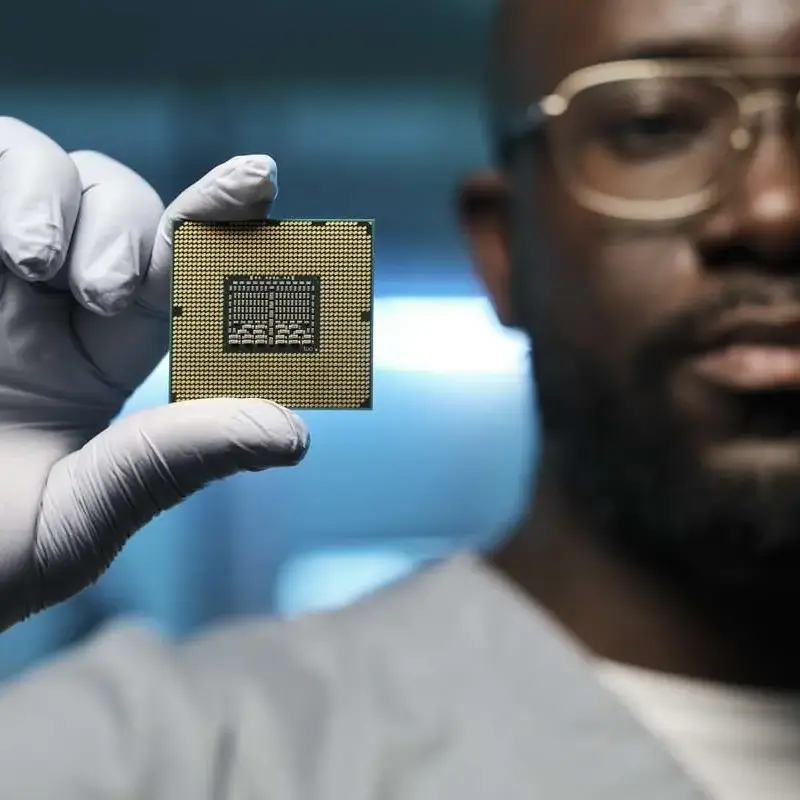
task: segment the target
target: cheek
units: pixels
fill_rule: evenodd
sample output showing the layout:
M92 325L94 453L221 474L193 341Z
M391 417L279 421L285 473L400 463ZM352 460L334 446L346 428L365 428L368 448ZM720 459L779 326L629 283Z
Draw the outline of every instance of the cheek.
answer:
M702 292L702 273L693 247L685 238L673 235L650 235L610 237L596 243L592 251L585 254L587 259L593 255L593 261L584 261L590 271L585 302L593 304L596 330L604 330L609 344L622 355L636 346L638 340L691 304Z
M629 363L648 333L691 303L702 291L702 277L695 251L688 239L678 234L614 230L603 221L579 213L570 220L551 219L548 248L551 252L539 269L532 269L535 310L532 318L544 324L558 339L623 380ZM534 337L540 324L534 323Z

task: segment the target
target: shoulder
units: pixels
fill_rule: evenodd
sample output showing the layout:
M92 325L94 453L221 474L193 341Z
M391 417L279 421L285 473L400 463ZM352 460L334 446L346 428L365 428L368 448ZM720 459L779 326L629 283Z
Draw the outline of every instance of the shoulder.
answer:
M496 631L499 618L508 619L503 609L498 613L494 596L496 577L474 557L461 555L419 573L342 610L285 620L257 619L224 626L182 646L179 657L188 677L204 695L229 708L241 703L250 704L256 699L262 725L278 725L286 736L291 729L304 738L304 725L311 715L332 720L348 729L353 737L370 737L380 730L388 705L423 729L434 718L451 716L451 710L461 702L458 692L464 687L478 688L477 674L488 674L491 655L486 646Z
M474 626L460 624L465 617L475 620L474 609L486 605L492 581L472 556L457 556L381 590L348 607L331 612L311 614L288 620L259 618L222 626L183 646L183 657L205 672L232 671L240 675L285 680L291 673L292 679L345 687L361 669L371 672L382 669L397 675L408 672L419 678L420 673L463 648L470 649L470 635L475 633ZM443 635L448 638L448 646L443 648Z

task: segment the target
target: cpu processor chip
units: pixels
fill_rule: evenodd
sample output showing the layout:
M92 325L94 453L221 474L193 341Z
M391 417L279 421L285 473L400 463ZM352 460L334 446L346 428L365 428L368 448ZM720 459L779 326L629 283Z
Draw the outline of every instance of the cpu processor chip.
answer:
M174 232L170 350L170 398L171 402L214 397L265 398L295 409L368 409L372 407L373 222L358 220L269 220L243 223L205 223L190 221L177 223Z

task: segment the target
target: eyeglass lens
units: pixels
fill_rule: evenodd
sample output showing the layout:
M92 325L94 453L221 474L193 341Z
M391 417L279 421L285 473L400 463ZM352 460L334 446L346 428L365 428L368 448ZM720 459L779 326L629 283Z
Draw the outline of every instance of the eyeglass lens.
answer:
M595 192L628 200L657 200L678 198L693 194L724 178L740 155L734 146L735 132L741 125L738 101L729 89L705 78L661 76L613 81L585 89L573 98L565 114L558 119L556 133L564 152L564 162L577 183Z

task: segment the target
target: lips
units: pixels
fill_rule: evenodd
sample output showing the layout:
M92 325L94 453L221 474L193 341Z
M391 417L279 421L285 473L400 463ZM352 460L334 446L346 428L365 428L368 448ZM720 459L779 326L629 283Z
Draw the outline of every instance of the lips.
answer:
M780 389L800 389L800 347L777 347L762 345L742 345L730 346L717 351L713 351L694 360L692 364L693 371L700 377L713 383L740 391L772 391Z
M800 389L800 307L741 309L725 318L710 333L690 362L690 369L697 377L721 387L740 392L752 392Z

